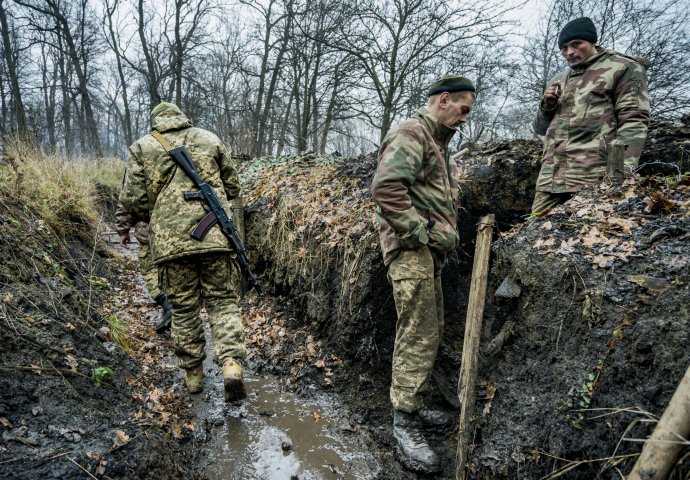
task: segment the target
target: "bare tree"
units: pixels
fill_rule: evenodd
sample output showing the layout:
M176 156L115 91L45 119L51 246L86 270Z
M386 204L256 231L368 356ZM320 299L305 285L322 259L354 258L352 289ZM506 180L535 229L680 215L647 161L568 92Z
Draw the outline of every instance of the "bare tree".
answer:
M54 19L60 39L64 42L63 47L78 80L78 88L85 116L84 127L81 131L87 133L91 147L97 155L103 155L98 133L98 127L94 113L93 104L89 90L87 72L85 68L87 59L83 46L81 53L77 44L77 38L84 40L84 32L86 20L86 0L81 0L79 12L81 16L78 21L76 28L77 33L74 32L75 27L69 20L70 9L58 0L47 0L30 2L25 0L13 0L18 4L30 10Z
M503 17L508 10L504 2L493 0L472 4L439 0L394 0L390 2L375 0L361 0L344 4L331 22L333 35L327 40L330 46L341 49L357 58L367 75L368 85L378 103L380 115L374 116L367 112L361 111L375 127L380 128L380 139L385 136L393 122L406 107L407 102L414 97L408 78L415 78L415 73L425 70L428 65L442 58L449 47L465 42L482 39L500 39L499 26L507 24Z
M23 134L27 134L27 123L25 111L19 84L18 73L11 40L10 28L5 7L3 3L4 0L0 0L0 26L2 33L3 58L6 65L8 77L8 81L13 102L13 112L16 122L18 131Z

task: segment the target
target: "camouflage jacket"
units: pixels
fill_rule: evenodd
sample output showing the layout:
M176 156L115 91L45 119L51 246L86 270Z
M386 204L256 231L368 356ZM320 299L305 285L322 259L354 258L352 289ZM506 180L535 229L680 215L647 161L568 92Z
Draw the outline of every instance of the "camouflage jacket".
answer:
M142 244L148 244L148 223L141 221L134 223L133 219L131 215L127 212L122 204L119 202L115 214L116 221L115 226L116 231L120 236L128 234L133 223L134 225L134 235L138 242Z
M588 59L578 68L564 70L548 84L560 79L563 90L557 106L548 112L540 105L534 127L538 134L545 135L542 165L537 182L537 191L557 193L577 191L584 186L598 183L605 175L607 159L607 145L616 138L627 145L625 157L626 166L637 166L646 135L650 110L645 67L635 59L609 50L600 49L598 53Z
M198 200L185 201L183 192L196 190L193 183L154 137L149 134L136 141L129 149L128 164L122 191L119 198L120 202L135 220L149 222L149 237L152 259L156 263L190 255L211 252L229 252L230 248L227 240L216 225L212 228L201 242L194 239L189 234L206 214L203 202ZM193 127L190 121L184 114L168 111L160 114L154 118L152 127L159 132L174 146L186 145L200 175L216 192L230 216L229 200L238 196L240 188L236 168L225 147L217 136L205 130Z
M427 244L434 254L442 257L458 245L457 218L457 207L459 188L457 178L457 165L449 160L447 148L454 131L440 124L425 107L421 107L414 118L403 121L388 132L379 149L379 162L372 184L372 194L376 205L376 213L380 226L380 239L385 265L389 264L397 255L400 249L413 249Z

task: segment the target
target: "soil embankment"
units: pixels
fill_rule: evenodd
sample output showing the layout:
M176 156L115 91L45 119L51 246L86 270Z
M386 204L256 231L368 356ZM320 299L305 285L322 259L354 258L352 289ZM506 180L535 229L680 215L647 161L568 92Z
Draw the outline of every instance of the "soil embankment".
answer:
M153 340L152 322L157 313L140 286L135 284L136 264L108 247L100 238L105 230L103 222L94 229L78 217L65 227L66 235L55 232L39 215L14 199L11 192L1 192L0 201L0 339L0 477L21 479L146 478L181 478L188 475L190 452L186 449L194 435L194 427L178 378L177 368L166 360L167 347Z
M620 478L630 467L690 361L689 184L690 128L659 125L652 127L638 176L621 187L603 185L584 191L543 218L528 218L541 143L521 141L474 145L461 161L461 245L449 258L443 274L447 324L434 375L430 401L452 412L458 406L455 395L477 219L492 212L498 220L480 359L476 426L469 467L470 479ZM198 416L180 378L167 337L156 336L151 327L157 312L135 281L136 262L109 249L100 239L105 230L66 212L58 230L5 191L0 198L0 421L0 477L7 478L197 478L213 463L214 435L227 430L227 448L239 445L229 429L262 424L270 429L278 411L224 406ZM395 454L388 392L395 310L380 253L369 188L377 159L372 154L355 159L310 156L255 159L242 165L247 242L255 269L271 296L258 303L252 293L243 303L251 379L274 375L280 384L271 387L295 400L291 412L332 397L344 403L326 420L327 407L302 415L345 443L371 452L360 464L374 480L423 478L402 468ZM445 458L446 469L436 478L454 478L455 431L430 437ZM687 447L670 478L686 480L689 468ZM201 402L217 403L218 390L211 380ZM348 479L346 468L337 467L331 472ZM240 472L243 452L237 452Z
M462 168L461 246L449 259L443 275L446 304L446 329L434 377L434 402L451 410L459 365L476 221L487 212L496 214L498 227L482 345L480 402L470 468L472 478L573 478L611 478L630 469L655 416L659 416L690 361L688 266L688 179L677 173L688 170L690 130L684 127L653 125L637 178L619 189L606 184L585 192L542 219L528 219L541 149L540 142L503 142L473 146L459 163ZM395 312L379 251L369 188L376 161L374 154L356 159L309 157L258 159L244 165L247 241L254 261L273 293L287 296L297 313L288 329L306 329L299 343L310 335L341 362L295 365L266 362L269 370L291 374L295 388L313 383L339 391L354 412L354 422L376 442L385 474L376 478L414 478L395 461L387 394ZM432 438L445 453L448 467L440 478L453 478L454 434ZM292 343L283 342L271 352L288 356ZM685 478L688 458L676 468L673 479Z

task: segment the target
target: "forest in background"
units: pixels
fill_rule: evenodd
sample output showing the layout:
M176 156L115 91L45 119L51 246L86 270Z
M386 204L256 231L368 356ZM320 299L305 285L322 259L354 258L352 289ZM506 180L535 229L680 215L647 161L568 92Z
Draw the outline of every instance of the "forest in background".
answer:
M550 78L566 65L555 46L559 30L571 18L588 15L596 22L602 47L647 58L652 64L648 74L654 120L673 120L690 111L690 32L690 1L663 0L551 1L539 5L536 27L525 33L516 19L525 4L491 0L484 2L433 0L362 0L330 2L313 0L0 0L1 64L0 73L0 135L19 130L48 151L68 155L125 156L127 146L149 129L149 110L162 100L176 103L200 126L216 132L235 154L252 156L289 154L310 151L350 156L372 151L391 126L424 104L426 87L435 78L450 71L470 77L477 86L478 99L463 138L474 141L534 137L531 122L539 99Z

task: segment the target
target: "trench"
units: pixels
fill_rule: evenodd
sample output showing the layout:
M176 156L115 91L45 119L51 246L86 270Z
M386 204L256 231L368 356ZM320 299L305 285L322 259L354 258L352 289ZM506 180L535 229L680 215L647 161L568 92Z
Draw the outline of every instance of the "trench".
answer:
M380 471L371 441L351 425L349 412L336 395L311 384L306 394L295 393L284 387L280 377L269 375L258 375L248 364L244 378L248 396L242 402L230 403L224 402L222 373L213 359L211 332L202 309L206 342L206 358L203 364L205 378L203 392L190 396L192 413L198 426L197 437L199 451L195 452L195 465L188 466L208 480L363 480L375 478ZM117 235L111 234L104 238L119 251L133 259L137 259L137 244L135 238L127 251L119 245ZM172 350L164 362L172 367L178 363ZM145 291L143 277L137 272L136 283Z

